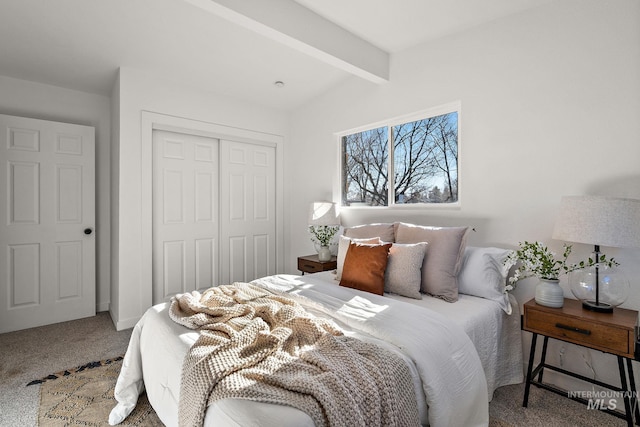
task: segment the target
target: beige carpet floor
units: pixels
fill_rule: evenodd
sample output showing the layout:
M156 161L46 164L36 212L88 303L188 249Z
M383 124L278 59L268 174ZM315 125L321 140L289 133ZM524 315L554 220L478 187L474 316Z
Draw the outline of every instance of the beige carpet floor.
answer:
M81 425L101 426L106 424L106 417L115 403L112 396L119 367L119 361L39 384L26 386L30 381L92 362L115 358L125 353L131 330L116 332L108 313L100 313L95 317L0 335L0 426L7 427ZM585 406L544 390L532 387L528 408L521 408L524 385L520 384L498 388L489 407L492 427L531 426L549 427L582 426L625 426L625 421L594 410L587 410ZM128 421L129 425L158 425L155 416L143 400L138 412ZM63 421L63 417L74 417L75 422Z
M89 362L107 359L122 355L126 350L132 329L117 332L108 313L103 312L94 317L8 333L0 334L0 427L28 427L37 425L37 414L40 397L40 386L25 386L31 381L53 373L85 364Z
M490 416L494 419L504 420L514 426L557 427L621 427L627 425L626 421L600 411L587 409L587 406L564 397L536 387L531 387L527 409L521 406L524 393L524 383L497 388L489 407Z

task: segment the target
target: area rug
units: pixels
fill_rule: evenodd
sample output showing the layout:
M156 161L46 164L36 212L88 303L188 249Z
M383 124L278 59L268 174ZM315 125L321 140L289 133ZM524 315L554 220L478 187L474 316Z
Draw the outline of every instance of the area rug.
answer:
M108 417L111 410L117 404L113 395L115 386L122 364L122 356L117 358L89 363L78 367L53 374L41 379L33 380L29 385L41 384L40 395L40 403L38 415L38 425L47 427L68 426L108 426ZM162 426L161 422L148 401L145 393L139 397L137 406L127 419L120 424L124 427L133 426Z

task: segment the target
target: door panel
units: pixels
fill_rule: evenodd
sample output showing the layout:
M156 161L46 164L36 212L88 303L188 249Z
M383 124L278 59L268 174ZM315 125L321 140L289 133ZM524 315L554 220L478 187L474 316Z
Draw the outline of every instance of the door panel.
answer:
M221 234L222 283L232 283L236 281L248 281L275 273L276 266L275 169L275 146L221 140L221 147L221 218L222 227Z
M76 241L74 242L62 242L56 244L56 258L58 269L57 283L59 299L80 297L82 293L82 278L80 273L82 270L82 241Z
M223 284L230 284L238 281L243 282L247 282L247 265L248 261L247 258L248 254L246 248L247 238L244 236L230 236L224 241L228 242L228 251L223 249L223 254L228 255L228 263L223 264L224 266L228 265L228 270L223 269L223 277L228 277L228 279L223 279Z
M195 222L203 223L214 221L214 209L216 205L215 200L213 200L214 188L217 184L217 177L211 172L200 171L195 173Z
M15 162L9 161L8 164L9 171L8 196L6 201L9 206L10 218L9 225L30 224L39 224L40 202L40 182L39 163L29 162Z
M22 306L32 306L40 304L40 246L37 242L33 244L8 244L9 254L8 283L9 300L8 309L13 310Z
M0 211L0 265L8 267L0 269L0 333L95 315L95 233L84 235L84 228L95 229L95 129L90 127L10 116L0 115L0 200L2 204Z
M164 249L163 258L164 262L163 269L164 273L162 282L165 296L169 296L189 290L196 290L193 286L187 287L185 269L185 241L180 241L164 242Z
M214 239L196 239L196 246L195 259L196 265L195 280L197 289L202 289L217 284L218 280L216 276L217 272L214 270L214 266L217 265L217 252Z
M269 272L274 270L270 265L270 259L273 257L267 256L262 256L265 254L270 254L271 252L269 245L273 239L269 235L263 234L263 235L254 235L254 244L253 253L257 255L253 258L254 266L253 265L254 275L257 278L266 276L270 274Z
M77 224L81 223L82 213L82 167L77 165L56 165L56 175L57 181L56 191L57 223L68 223Z
M219 175L218 164L218 140L199 136L155 130L153 134L153 304L169 300L172 295L210 287L217 284L219 280L217 249L219 241L218 202Z

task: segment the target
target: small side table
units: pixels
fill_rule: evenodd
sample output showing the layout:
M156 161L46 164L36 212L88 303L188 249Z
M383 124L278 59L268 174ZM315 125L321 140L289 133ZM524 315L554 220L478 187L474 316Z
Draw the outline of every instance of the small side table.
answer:
M576 396L569 396L567 392L542 381L545 368L618 392L624 397L625 413L610 409L605 405L597 405L598 409L620 418L626 419L628 426L633 426L635 414L636 423L640 424L640 415L632 364L635 358L635 330L638 320L638 311L616 308L613 313L600 313L584 309L579 301L564 298L564 305L560 308L550 308L537 304L533 299L524 304L523 329L533 333L526 379L523 407L527 407L530 388L533 385L564 396L585 404L590 404L589 400ZM611 385L566 370L546 363L547 344L549 337L615 355L617 359L621 382L621 387ZM544 336L541 360L537 367L533 368L536 349L537 335Z
M298 257L298 270L302 271L303 276L306 273L313 273L336 269L337 267L337 256L332 256L331 260L327 261L320 261L318 256L318 254L303 256Z

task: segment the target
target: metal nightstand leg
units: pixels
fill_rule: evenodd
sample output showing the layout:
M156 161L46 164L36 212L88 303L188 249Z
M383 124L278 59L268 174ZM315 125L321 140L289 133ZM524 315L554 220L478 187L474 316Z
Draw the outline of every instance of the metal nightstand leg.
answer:
M627 357L627 370L629 377L629 381L631 392L631 402L630 400L635 417L635 421L636 425L640 425L640 413L639 402L637 394L633 369L632 364L632 360Z
M631 409L631 398L629 394L628 386L626 377L625 370L624 362L622 356L617 356L620 375L621 383L621 390L623 394L623 398L625 406L625 410L627 423L629 427L633 427L633 413Z
M528 365L526 380L525 390L523 402L522 406L527 408L531 383L533 367L536 347L537 337L538 333L533 333L531 344L530 355Z
M545 336L544 339L543 344L543 348L542 352L540 365L541 367L538 377L538 382L542 382L543 375L545 362L546 362L546 357L548 342L549 337Z

